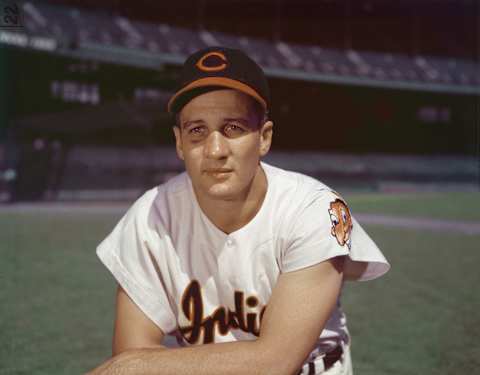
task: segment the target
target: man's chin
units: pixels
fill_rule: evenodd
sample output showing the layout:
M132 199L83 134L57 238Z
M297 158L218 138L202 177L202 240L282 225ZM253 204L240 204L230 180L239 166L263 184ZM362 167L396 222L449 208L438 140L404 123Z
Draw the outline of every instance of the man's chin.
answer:
M206 195L211 199L222 200L233 200L235 196L235 191L232 191L231 185L230 187L229 184L223 183L215 183L217 184L210 185L205 191Z

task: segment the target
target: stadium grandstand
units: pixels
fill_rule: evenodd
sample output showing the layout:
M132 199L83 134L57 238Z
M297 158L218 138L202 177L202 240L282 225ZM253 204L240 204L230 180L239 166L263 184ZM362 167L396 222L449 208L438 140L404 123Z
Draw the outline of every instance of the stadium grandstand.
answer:
M166 102L173 90L180 66L189 53L211 45L223 45L244 50L262 66L269 77L273 99L272 117L276 125L273 150L266 160L283 167L297 170L346 187L379 189L419 187L479 189L479 114L480 78L478 41L478 2L471 0L381 2L377 0L272 1L200 0L192 2L110 1L51 0L47 1L10 1L12 8L18 7L16 23L0 26L0 51L3 61L3 98L0 104L6 108L0 120L0 198L5 201L48 199L129 199L181 170L182 165L175 155L171 130L172 119L165 113Z

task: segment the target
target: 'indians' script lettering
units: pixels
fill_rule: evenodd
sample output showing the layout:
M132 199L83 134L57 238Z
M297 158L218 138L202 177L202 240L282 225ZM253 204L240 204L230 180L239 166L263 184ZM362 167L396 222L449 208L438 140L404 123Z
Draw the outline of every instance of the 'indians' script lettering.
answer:
M205 344L214 342L216 328L221 335L226 335L230 329L239 329L252 334L258 337L260 332L260 326L265 310L266 306L263 306L259 313L255 312L245 313L245 306L252 308L258 307L259 300L254 296L250 296L245 299L244 293L239 291L234 292L234 299L235 309L232 311L225 307L221 306L215 309L213 313L206 317L204 315L203 301L200 286L197 280L193 280L186 289L183 295L181 303L181 308L185 316L189 321L191 325L179 327L179 330L185 340L191 344L196 344L203 331L203 342Z

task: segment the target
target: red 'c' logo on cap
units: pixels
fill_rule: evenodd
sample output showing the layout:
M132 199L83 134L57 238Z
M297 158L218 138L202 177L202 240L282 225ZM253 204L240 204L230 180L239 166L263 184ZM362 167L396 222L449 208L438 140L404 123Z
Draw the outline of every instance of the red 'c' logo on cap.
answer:
M215 52L210 52L206 54L197 62L196 66L201 70L208 72L214 72L224 70L227 66L227 60L224 54L220 52L217 52L213 51ZM214 62L218 62L218 65L209 66L205 65L205 60L212 56L215 56L219 58Z

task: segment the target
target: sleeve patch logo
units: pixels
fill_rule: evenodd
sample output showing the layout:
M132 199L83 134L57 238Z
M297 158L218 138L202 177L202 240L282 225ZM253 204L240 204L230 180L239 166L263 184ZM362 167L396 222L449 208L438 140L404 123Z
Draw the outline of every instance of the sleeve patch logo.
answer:
M343 246L346 244L349 250L351 249L351 231L353 226L351 216L349 209L345 203L341 199L337 199L330 203L330 207L329 212L332 225L331 229L331 233L336 239L339 245Z

